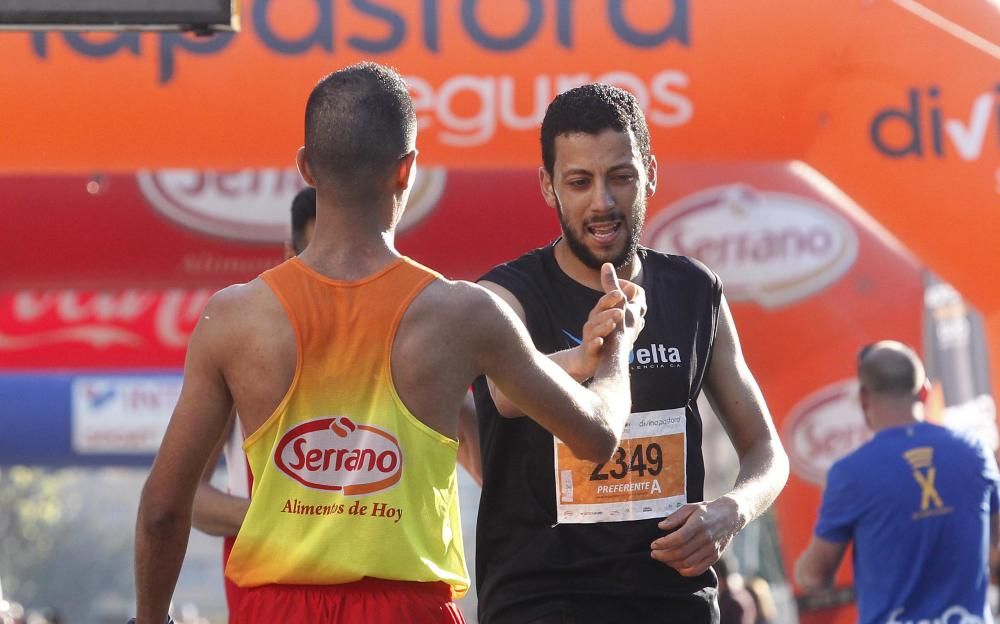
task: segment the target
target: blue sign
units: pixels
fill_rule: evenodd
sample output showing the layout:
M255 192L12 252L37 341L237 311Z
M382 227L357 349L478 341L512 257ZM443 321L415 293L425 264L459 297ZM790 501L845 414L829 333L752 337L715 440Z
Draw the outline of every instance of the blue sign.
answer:
M53 374L25 373L0 375L0 465L69 466L145 466L151 463L179 392L181 375L173 371L147 373L57 373Z

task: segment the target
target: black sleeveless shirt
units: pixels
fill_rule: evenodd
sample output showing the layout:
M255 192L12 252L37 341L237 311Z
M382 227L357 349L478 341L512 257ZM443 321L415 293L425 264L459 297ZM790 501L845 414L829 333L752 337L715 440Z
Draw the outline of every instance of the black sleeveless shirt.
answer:
M477 525L476 574L480 620L485 624L525 622L553 613L567 613L573 621L714 622L718 617L714 603L716 579L711 571L690 579L650 557L650 542L664 534L656 525L666 513L634 520L616 511L597 522L576 523L581 514L559 514L560 500L573 500L573 490L557 482L553 436L528 417L506 418L499 416L483 377L473 384L480 429L484 481ZM712 351L722 290L719 278L697 260L638 248L648 306L645 327L634 345L630 360L632 413L671 413L683 434L673 446L649 444L645 450L621 449L606 465L587 464L581 474L589 491L615 491L641 486L641 475L685 468L672 505L703 501L704 470L701 417L696 403ZM524 309L527 328L538 350L550 353L577 346L589 313L602 294L571 279L558 267L551 244L495 268L481 278L504 287L516 297ZM628 427L639 422L634 416Z

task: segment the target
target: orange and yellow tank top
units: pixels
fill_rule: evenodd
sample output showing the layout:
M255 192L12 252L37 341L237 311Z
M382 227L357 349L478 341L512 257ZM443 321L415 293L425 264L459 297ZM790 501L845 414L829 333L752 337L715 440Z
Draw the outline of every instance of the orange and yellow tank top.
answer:
M329 280L294 258L261 275L282 303L297 335L297 369L287 394L268 420L247 438L244 447L252 474L251 503L226 567L226 575L242 588L274 583L327 585L354 582L365 577L420 582L440 581L450 585L456 598L466 594L469 583L462 546L455 465L458 443L423 424L413 416L397 394L391 374L390 357L395 334L405 310L420 291L437 277L436 273L404 257L374 275L354 283Z

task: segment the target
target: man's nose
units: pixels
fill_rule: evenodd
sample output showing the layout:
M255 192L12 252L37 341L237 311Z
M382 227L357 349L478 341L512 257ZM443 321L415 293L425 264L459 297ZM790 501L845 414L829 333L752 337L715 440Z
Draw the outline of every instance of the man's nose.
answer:
M610 188L603 180L596 180L594 186L594 192L591 201L591 209L596 212L604 212L613 208L615 204L614 198L611 193Z

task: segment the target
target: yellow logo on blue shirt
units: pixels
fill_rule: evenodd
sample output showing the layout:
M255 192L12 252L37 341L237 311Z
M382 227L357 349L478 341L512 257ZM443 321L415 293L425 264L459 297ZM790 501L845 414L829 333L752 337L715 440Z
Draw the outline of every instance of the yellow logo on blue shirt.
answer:
M935 485L936 469L933 463L933 447L918 447L903 453L904 458L911 465L913 477L921 489L920 509L912 514L914 520L951 513L954 509L945 505Z

